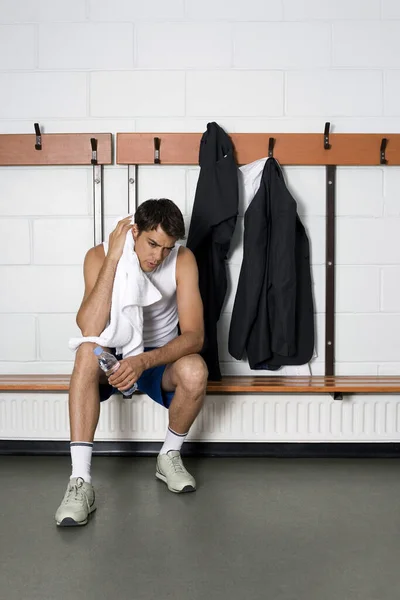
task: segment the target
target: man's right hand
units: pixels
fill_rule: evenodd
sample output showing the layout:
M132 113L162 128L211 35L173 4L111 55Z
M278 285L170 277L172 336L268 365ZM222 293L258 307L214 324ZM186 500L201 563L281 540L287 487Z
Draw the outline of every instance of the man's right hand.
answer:
M122 255L125 243L127 232L133 228L132 220L132 216L129 216L119 221L115 229L111 233L109 237L109 244L107 256L108 257L118 262Z

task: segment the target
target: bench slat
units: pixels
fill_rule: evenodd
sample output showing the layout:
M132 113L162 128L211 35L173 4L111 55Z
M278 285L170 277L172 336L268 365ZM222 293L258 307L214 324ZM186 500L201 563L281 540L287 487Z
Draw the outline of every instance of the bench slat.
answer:
M276 376L224 376L220 382L208 382L207 393L331 393L335 392L354 393L400 393L400 376L299 376L286 377ZM0 375L0 391L69 391L70 375L45 374L41 375L32 375Z

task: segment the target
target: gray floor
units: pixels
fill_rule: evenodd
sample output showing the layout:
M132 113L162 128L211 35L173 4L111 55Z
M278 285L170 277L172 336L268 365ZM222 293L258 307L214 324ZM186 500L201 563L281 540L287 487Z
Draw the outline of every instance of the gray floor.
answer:
M335 459L245 459L187 458L185 464L198 480L198 490L195 494L174 495L154 477L155 458L94 457L93 467L98 509L86 528L56 528L53 516L65 490L69 473L69 457L9 457L1 456L0 464L0 600L65 600L82 598L88 600L193 600L397 600L400 595L400 464L399 460Z

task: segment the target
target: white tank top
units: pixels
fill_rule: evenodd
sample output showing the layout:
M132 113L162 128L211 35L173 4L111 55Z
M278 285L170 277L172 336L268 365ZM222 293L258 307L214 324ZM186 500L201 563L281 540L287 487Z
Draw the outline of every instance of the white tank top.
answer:
M163 297L159 301L147 307L143 308L144 323L143 328L143 339L145 347L160 347L166 344L178 335L178 314L176 296L176 263L180 244L176 244L174 248L163 262L153 271L145 274L159 291Z
M143 337L144 347L160 347L166 344L178 335L178 315L176 297L176 263L180 244L175 244L175 246L163 262L153 271L145 274L159 291L163 297L160 300L152 305L143 308ZM105 254L108 252L108 242L103 242Z

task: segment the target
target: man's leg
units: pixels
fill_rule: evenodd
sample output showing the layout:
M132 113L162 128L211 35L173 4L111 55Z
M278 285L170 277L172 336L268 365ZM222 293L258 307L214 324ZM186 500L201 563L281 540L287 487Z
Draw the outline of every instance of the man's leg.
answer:
M172 430L180 434L188 433L191 426L201 410L204 400L206 390L208 373L206 364L199 354L193 354L184 357L167 366L164 372L162 383L162 388L166 391L176 391L169 409L169 425Z
M186 470L183 466L180 454L181 447L193 423L201 410L204 400L207 383L207 368L202 358L198 355L193 354L182 358L166 367L162 381L162 386L165 391L175 391L173 399L169 408L169 426L164 444L160 452L157 463L157 471L156 476L167 484L170 491L178 492L194 491L196 487L195 480Z
M74 368L71 377L69 399L69 411L71 442L81 441L81 440L92 443L100 415L99 382L100 374L104 373L99 368L98 361L93 351L97 344L85 342L77 349Z
M72 474L63 500L56 514L56 520L58 525L66 526L83 525L87 523L89 513L95 510L95 498L90 475L93 441L100 413L99 382L100 374L103 374L98 365L97 359L93 352L95 344L84 342L78 349L76 353L74 369L71 377L69 399L69 409L71 444Z

